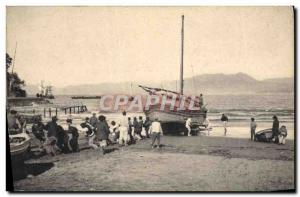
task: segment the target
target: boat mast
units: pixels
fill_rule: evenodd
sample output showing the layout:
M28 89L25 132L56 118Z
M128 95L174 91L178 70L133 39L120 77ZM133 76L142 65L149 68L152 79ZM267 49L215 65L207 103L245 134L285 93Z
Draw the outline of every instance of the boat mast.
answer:
M181 58L180 73L180 94L183 95L183 62L184 58L183 60L184 46L184 15L182 15L182 21L181 36Z
M14 54L13 61L12 69L11 73L13 74L14 72L14 68L16 55L17 46L17 42L16 42Z

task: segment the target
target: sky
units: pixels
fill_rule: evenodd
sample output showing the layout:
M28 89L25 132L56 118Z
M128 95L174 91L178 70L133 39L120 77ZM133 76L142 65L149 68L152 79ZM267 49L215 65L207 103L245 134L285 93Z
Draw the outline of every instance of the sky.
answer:
M32 7L7 7L7 20L6 39L7 53L13 58L17 42L14 71L29 84L38 84L42 80L55 86L62 87L69 85L90 84L132 81L130 82L177 80L180 74L180 49L181 15L185 15L184 64L184 77L191 77L196 75L220 73L229 74L241 72L248 74L258 80L281 77L294 77L294 19L292 7L136 7Z

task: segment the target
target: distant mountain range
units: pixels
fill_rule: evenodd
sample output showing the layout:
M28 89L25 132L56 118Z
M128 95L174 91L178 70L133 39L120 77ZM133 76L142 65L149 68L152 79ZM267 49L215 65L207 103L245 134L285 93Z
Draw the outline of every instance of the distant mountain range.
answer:
M294 93L294 78L275 78L263 80L257 80L247 74L241 73L236 74L208 74L198 75L194 77L184 79L184 94L198 94L200 93L206 94L269 94ZM158 82L156 81L152 83L148 82L128 82L114 83L88 84L70 86L62 87L63 88L55 87L53 89L54 95L92 95L115 94L146 94L142 89L138 87L138 84L153 87L157 87L177 91L179 88L179 81L166 81ZM38 85L32 85L28 84L25 89L29 95L35 95L38 91Z

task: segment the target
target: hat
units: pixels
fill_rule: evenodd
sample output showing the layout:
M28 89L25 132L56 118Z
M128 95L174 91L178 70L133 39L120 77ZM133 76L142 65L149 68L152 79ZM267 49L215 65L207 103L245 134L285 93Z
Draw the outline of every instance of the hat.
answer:
M86 121L90 119L91 118L87 117L85 119Z
M57 121L58 120L56 116L53 116L52 119L52 121Z
M101 121L104 121L105 120L105 116L101 115L97 118Z
M33 119L34 122L37 123L39 122L41 118L39 116L35 116Z
M10 113L12 114L16 114L18 112L14 110L11 110Z

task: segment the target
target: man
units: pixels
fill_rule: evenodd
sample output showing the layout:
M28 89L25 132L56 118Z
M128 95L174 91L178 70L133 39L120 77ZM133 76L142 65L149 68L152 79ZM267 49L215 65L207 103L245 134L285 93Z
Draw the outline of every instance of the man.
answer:
M90 124L95 128L98 122L98 120L96 116L96 113L93 113L92 117L90 119Z
M110 140L109 136L110 132L109 128L110 130L110 128L106 119L106 116L104 116L104 123L107 125L105 126L109 129L106 129L107 135L108 137L106 141L107 141L107 145L111 145L114 143Z
M228 117L224 114L222 114L221 120L223 124L224 130L224 135L225 137L227 133L227 129Z
M21 125L18 119L18 115L17 111L13 110L9 110L11 111L7 114L7 124L9 131L10 134L20 133L21 131Z
M45 141L46 140L44 131L45 127L46 126L42 123L40 118L39 117L35 117L34 120L34 122L32 126L32 132L35 137L39 140L40 144L40 148L42 148Z
M251 137L251 141L254 140L255 140L255 132L257 125L254 118L251 118L250 128L251 134L250 132Z
M142 135L141 134L143 126L143 121L142 116L139 116L139 121L137 121L136 128L135 128L137 136L140 138L138 139L143 139Z
M279 133L279 123L278 119L276 115L274 115L273 118L272 133L272 138L276 139L275 140L274 143L279 143L278 135Z
M98 119L99 120L96 126L97 131L96 134L97 139L99 142L103 156L105 153L105 148L107 145L108 136L109 132L109 129L105 120L105 117L102 115L100 115Z
M129 142L130 144L134 144L135 142L135 140L132 133L133 131L133 127L134 129L133 124L130 117L128 117L128 128Z
M186 120L185 127L187 128L188 132L188 136L191 136L191 118L187 118Z
M128 144L129 139L129 135L128 132L130 131L128 127L129 127L129 123L128 125L130 119L128 119L126 115L126 111L123 111L122 113L122 117L121 117L119 125L120 125L119 130L120 134L119 132L119 144L121 145L125 144L126 147Z
M72 123L72 119L67 119L66 121L68 125L68 130L69 140L69 144L73 152L79 152L79 146L78 141L79 135L78 130Z
M136 117L134 117L133 120L134 136L134 137L138 139L139 141L141 139L139 135L138 134L139 130L138 132L139 128L138 130L138 122Z
M147 139L148 138L150 138L149 133L149 129L151 125L151 121L150 121L149 117L146 117L146 119L143 125L145 129Z
M57 121L58 120L56 116L53 116L51 121L46 124L45 128L47 131L46 140L45 144L46 146L45 148L47 153L53 155L51 156L55 156L56 154L56 150L55 145L56 147L57 140L56 135L57 137L57 132L58 128Z
M211 135L210 134L210 132L212 129L210 122L208 118L205 118L204 122L203 123L204 126L206 131L207 131L207 136Z
M202 93L201 93L199 99L199 103L201 108L204 104L204 99Z
M95 128L90 124L90 120L89 117L86 117L85 122L80 124L80 125L82 128L86 128L87 132L86 130L86 135L88 142L89 147L93 148L94 149L98 149L98 147L95 143L94 145L95 136L96 138L95 132Z
M62 126L58 125L57 130L57 136L56 134L57 141L56 145L59 147L62 152L66 154L69 153L70 153L69 145L68 142L69 144L69 139L67 131L64 130Z
M163 134L160 122L159 123L158 118L155 118L155 119L152 123L149 129L149 131L152 136L152 141L151 145L153 149L154 147L155 142L157 139L157 148L160 148L160 136L163 135Z

